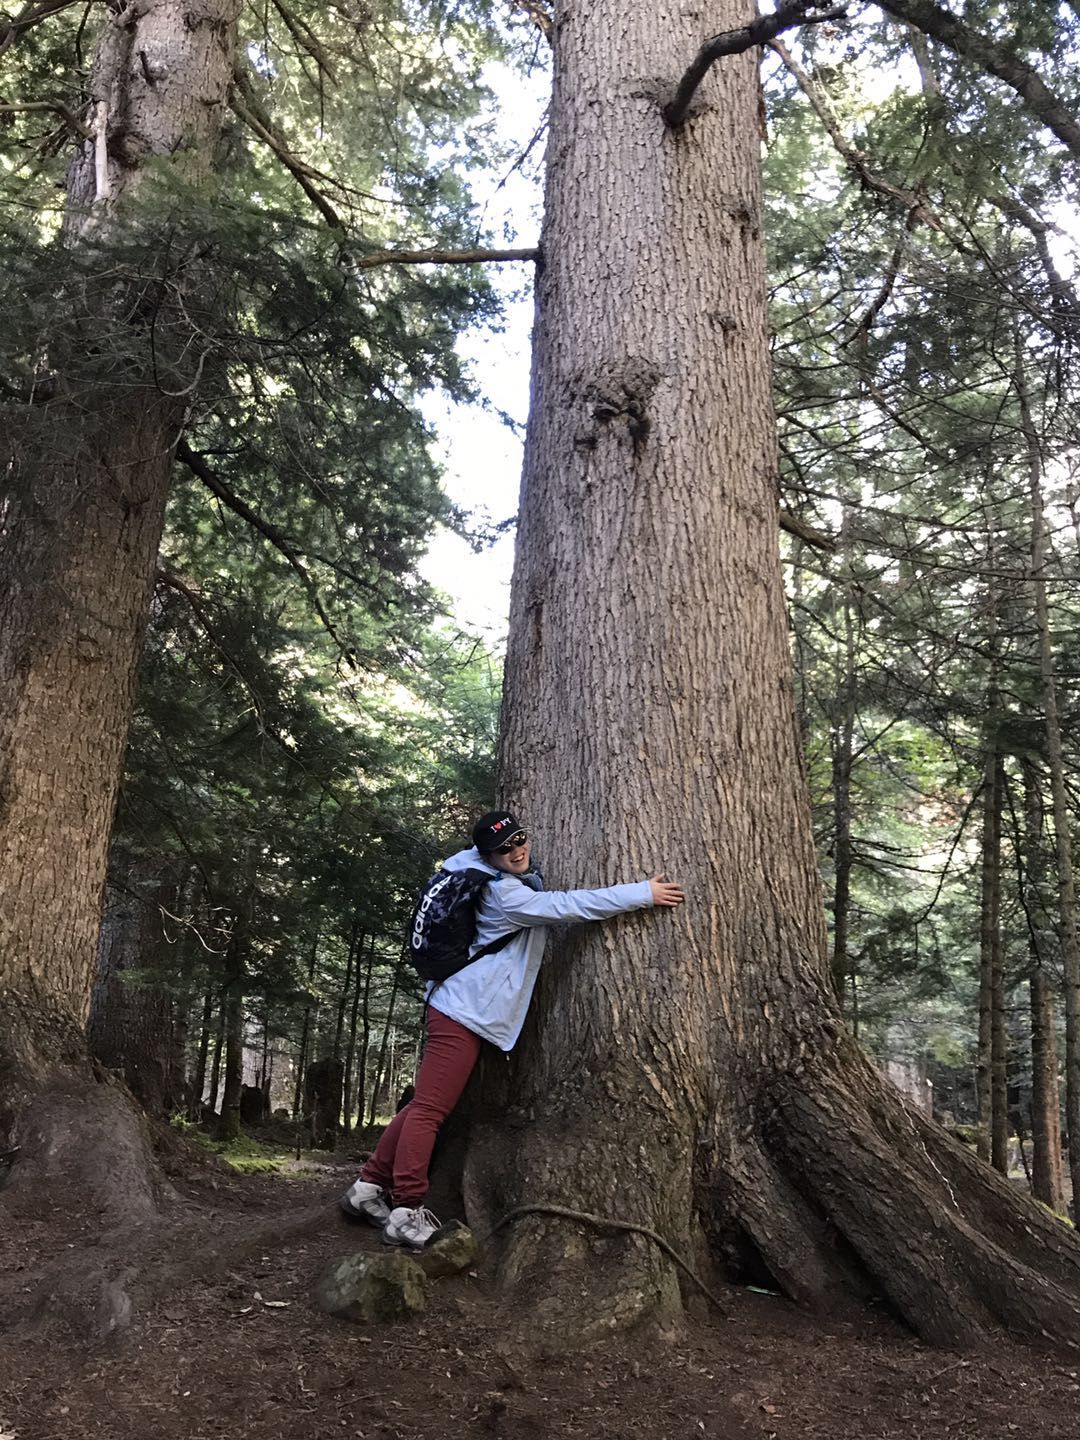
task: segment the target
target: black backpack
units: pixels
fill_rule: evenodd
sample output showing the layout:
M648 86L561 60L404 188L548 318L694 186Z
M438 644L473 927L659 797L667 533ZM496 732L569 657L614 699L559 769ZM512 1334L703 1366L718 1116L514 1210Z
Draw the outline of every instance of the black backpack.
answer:
M496 877L475 868L459 871L439 871L426 882L418 898L406 937L405 947L416 971L425 980L437 983L456 973L474 960L501 950L522 931L514 931L497 939L470 956L469 950L475 938L476 910L484 887Z

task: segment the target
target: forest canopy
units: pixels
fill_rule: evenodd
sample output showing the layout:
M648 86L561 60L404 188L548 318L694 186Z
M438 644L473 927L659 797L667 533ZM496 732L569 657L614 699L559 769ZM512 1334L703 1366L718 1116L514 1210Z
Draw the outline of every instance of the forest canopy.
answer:
M156 1117L238 1134L244 1085L259 1122L279 1109L316 1144L387 1116L416 1059L421 991L399 948L415 890L495 797L503 655L456 622L421 567L440 526L485 545L491 527L446 493L428 403L481 404L461 337L506 324L491 268L513 263L548 284L557 257L533 236L494 234L484 197L516 172L541 183L544 129L516 147L492 100L492 75L545 69L558 33L542 6L424 3L114 5L49 1L0 18L0 422L4 451L0 668L0 854L5 886L0 981L16 999L0 1058L21 1076L42 1074L85 1023L92 1050ZM1063 1215L1071 1192L1061 1161L1063 1113L1073 1176L1080 1179L1080 968L1072 872L1079 759L1075 739L1080 522L1075 429L1078 25L1075 7L971 1L959 16L925 0L885 0L845 11L791 3L728 42L708 84L761 50L762 206L752 215L736 181L717 213L766 246L771 388L750 428L778 427L778 461L767 477L767 540L782 556L795 709L827 917L830 983L853 1036L919 1105ZM564 472L617 431L628 475L656 439L649 382L633 367L586 385L594 430L575 432ZM536 785L524 720L510 720L500 781ZM721 349L755 324L725 295L709 320ZM707 102L675 121L646 94L672 146L690 145ZM599 243L618 270L619 223ZM511 637L515 685L528 670Z

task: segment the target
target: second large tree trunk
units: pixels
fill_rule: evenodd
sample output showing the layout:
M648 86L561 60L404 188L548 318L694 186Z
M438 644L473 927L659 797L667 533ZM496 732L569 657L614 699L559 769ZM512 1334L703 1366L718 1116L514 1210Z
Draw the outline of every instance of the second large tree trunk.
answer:
M969 1341L1001 1325L1036 1333L1080 1324L1080 1246L1065 1228L954 1143L876 1077L842 1027L828 973L822 907L796 735L776 527L776 479L758 180L758 92L754 54L730 57L704 81L697 111L679 133L665 128L661 106L704 38L750 19L750 6L596 3L557 9L543 266L538 281L532 394L506 672L501 791L537 836L550 886L620 882L665 869L687 887L684 909L635 915L573 933L549 956L525 1034L509 1065L494 1058L482 1073L463 1179L469 1216L485 1232L518 1207L564 1206L598 1217L589 1223L529 1211L501 1224L500 1279L564 1335L679 1312L679 1274L650 1238L603 1228L611 1217L654 1230L689 1259L748 1257L796 1298L821 1305L860 1285L878 1290L930 1340Z
M55 315L56 335L44 337L42 364L52 370L51 436L41 427L13 437L15 488L0 534L0 888L0 1149L18 1152L4 1203L32 1206L59 1184L107 1217L125 1221L152 1206L152 1185L140 1120L117 1087L92 1084L83 1031L90 997L107 849L175 446L198 371L196 343L171 297L198 283L196 262L177 275L158 257L144 266L112 263L108 244L127 219L148 160L196 182L211 171L234 62L238 0L164 0L101 12L98 52L89 84L100 142L85 140L69 167L65 227L73 273L82 277ZM125 231L125 245L150 244L150 219Z

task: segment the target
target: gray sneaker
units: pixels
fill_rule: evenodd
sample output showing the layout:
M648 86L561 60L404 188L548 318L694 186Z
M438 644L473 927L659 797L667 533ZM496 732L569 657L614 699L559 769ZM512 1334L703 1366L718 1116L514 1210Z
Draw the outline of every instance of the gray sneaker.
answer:
M388 1222L391 1212L381 1188L374 1184L359 1179L340 1197L339 1207L345 1215L351 1219L362 1220L381 1228Z
M390 1245L422 1250L431 1238L441 1227L439 1220L427 1208L419 1207L412 1209L405 1207L396 1207L390 1214L382 1235L383 1242Z

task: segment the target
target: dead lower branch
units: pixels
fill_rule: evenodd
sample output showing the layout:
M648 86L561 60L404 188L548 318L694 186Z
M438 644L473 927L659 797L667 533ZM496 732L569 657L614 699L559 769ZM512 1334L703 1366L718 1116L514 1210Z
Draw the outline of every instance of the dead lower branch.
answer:
M361 270L388 265L504 263L518 261L536 261L539 257L539 248L533 247L514 249L491 249L479 248L460 250L425 249L417 250L389 250L372 252L354 257L352 261L353 268Z
M826 10L817 9L813 0L789 0L774 12L760 17L746 26L722 33L705 42L682 78L672 100L662 111L664 120L669 129L676 129L688 119L696 91L714 63L725 56L742 53L755 47L767 44L784 31L801 25L821 23L846 17L846 8L839 5Z
M785 509L780 509L778 513L779 523L781 529L811 546L826 551L835 550L835 542L834 538L800 520Z

